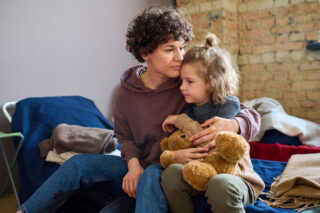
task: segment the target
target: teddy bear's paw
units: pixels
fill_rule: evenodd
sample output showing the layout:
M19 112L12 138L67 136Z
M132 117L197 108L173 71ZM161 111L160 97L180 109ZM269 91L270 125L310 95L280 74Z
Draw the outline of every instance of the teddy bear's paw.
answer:
M173 152L168 150L165 150L160 156L160 163L164 169L165 168L166 168L170 166L171 164L176 163L175 161L175 157Z
M218 151L211 151L213 152L209 152L207 157L206 157L204 162L209 164L215 169L218 174L223 173L232 174L236 174L237 166L236 168L237 163L233 163L225 160Z
M165 137L160 143L161 152L162 151L164 151L169 149L168 142L169 141L168 137Z
M233 132L223 131L225 132L220 132L217 136L215 140L216 147L219 152L224 159L231 163L236 163L241 159L244 157L245 153L249 150L249 146L246 140L241 136Z
M200 191L204 191L207 183L211 177L217 174L216 170L209 164L207 163L196 161L192 161L187 164L184 167L182 171L184 179L194 188Z

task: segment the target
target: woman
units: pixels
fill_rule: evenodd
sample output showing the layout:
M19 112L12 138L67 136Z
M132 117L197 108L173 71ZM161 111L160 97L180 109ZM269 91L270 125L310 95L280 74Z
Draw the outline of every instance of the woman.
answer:
M179 113L187 106L179 89L181 83L179 78L184 52L184 46L192 37L191 26L179 11L172 9L149 8L131 22L127 32L127 48L139 62L146 62L146 66L140 65L129 69L122 77L121 86L117 95L115 110L115 132L122 145L121 153L123 158L128 164L128 171L123 180L122 189L131 197L136 198L136 212L166 212L168 207L160 185L160 179L162 168L158 165L161 152L159 143L166 135L161 128L162 121L171 113ZM246 108L234 119L224 119L216 117L206 122L203 126L210 127L192 138L197 145L209 139L213 140L217 132L224 130L239 132L249 141L259 128L259 117L253 110ZM183 164L193 160L205 158L207 148L190 148L190 149L174 151L178 162Z
M179 11L169 8L161 9L152 7L147 9L130 23L127 34L127 48L139 62L146 62L146 64L134 67L125 72L122 76L121 86L117 95L114 115L115 119L115 133L122 145L122 157L88 154L78 155L70 159L45 181L41 186L21 207L22 212L34 212L52 200L55 193L59 191L65 192L83 187L83 185L92 185L96 183L123 179L122 190L131 197L136 198L136 212L166 212L168 207L160 185L160 179L162 168L158 165L160 153L159 141L165 136L161 128L162 121L170 114L179 114L186 105L179 90L180 82L179 77L181 64L183 59L185 43L193 38L191 26ZM196 145L210 139L214 139L216 132L223 130L228 130L241 133L246 139L250 139L255 135L260 124L259 116L253 109L242 106L242 110L235 119L229 120L215 117L205 122L204 126L211 126L191 138ZM192 148L174 153L181 159L181 163L203 158L208 148ZM107 207L100 212L109 212Z

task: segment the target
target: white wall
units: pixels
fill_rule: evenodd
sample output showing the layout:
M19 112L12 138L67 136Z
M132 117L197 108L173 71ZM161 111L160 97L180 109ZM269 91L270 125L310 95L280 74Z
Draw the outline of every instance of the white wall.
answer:
M172 1L166 0L17 0L0 0L0 106L8 101L19 100L29 97L42 96L79 95L92 99L104 115L108 118L112 115L112 107L114 94L119 82L119 77L122 71L137 63L125 49L125 36L127 27L130 20L147 6L153 4L161 6L170 6ZM9 131L8 123L0 112L0 131Z
M81 95L93 99L99 108L108 118L111 114L111 108L110 104L121 72L136 63L131 56L125 49L125 35L127 26L130 20L148 5L154 3L159 5L168 3L168 1L130 0L53 0L0 0L0 104L13 100L19 100L27 97L36 96Z

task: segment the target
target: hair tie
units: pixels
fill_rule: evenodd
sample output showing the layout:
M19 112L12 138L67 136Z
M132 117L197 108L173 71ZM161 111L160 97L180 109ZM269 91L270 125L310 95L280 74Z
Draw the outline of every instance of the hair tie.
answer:
M206 37L205 44L205 48L208 49L215 46L218 46L220 41L216 35L212 33L208 33Z

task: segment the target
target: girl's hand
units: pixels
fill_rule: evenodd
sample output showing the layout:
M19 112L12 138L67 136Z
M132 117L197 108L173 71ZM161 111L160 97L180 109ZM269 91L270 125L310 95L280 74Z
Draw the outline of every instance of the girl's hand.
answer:
M177 163L184 164L185 164L193 160L204 161L204 159L208 154L208 148L202 147L200 148L191 148L178 150L174 151L174 155L177 162Z
M128 162L128 170L129 170L123 179L122 188L123 189L125 193L127 193L129 197L136 198L137 189L137 185L141 174L142 174L144 170L141 166L138 159L136 158L131 158Z
M174 126L176 122L176 120L178 116L179 115L169 115L164 121L162 124L162 128L164 132L169 132L171 133L175 130L175 126Z
M209 145L209 149L210 148L214 147L214 141L216 137L217 134L221 131L232 131L236 133L238 133L240 129L239 126L238 122L234 119L226 119L218 117L214 117L210 119L209 119L202 124L201 123L201 127L207 128L193 135L190 139L193 143L195 146L204 143L208 141L212 141Z

